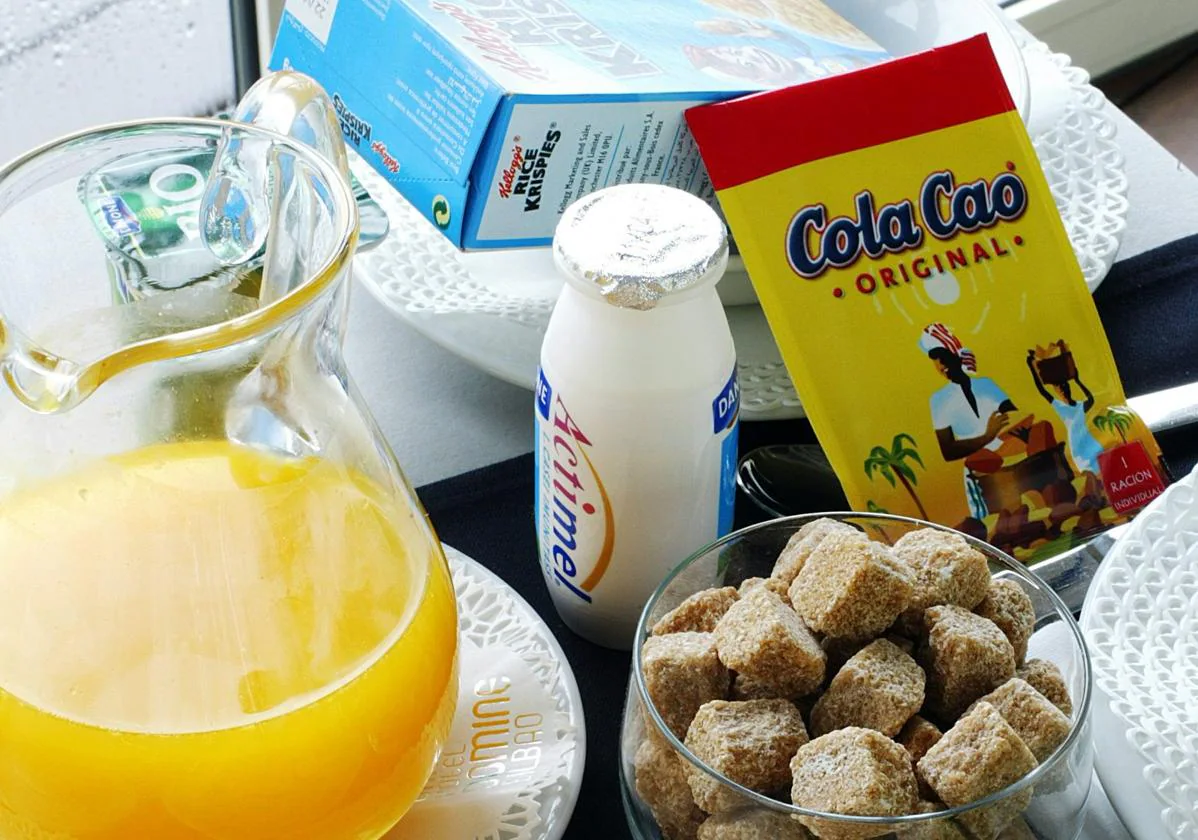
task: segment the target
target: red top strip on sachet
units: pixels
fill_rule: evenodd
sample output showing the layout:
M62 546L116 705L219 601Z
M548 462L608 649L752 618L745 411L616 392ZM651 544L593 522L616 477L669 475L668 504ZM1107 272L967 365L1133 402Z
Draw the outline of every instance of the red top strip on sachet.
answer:
M937 130L1014 110L1014 103L985 33L963 41L821 80L688 109L686 119L704 155L704 161L716 190L723 190L804 163ZM911 89L927 92L917 108L912 106ZM890 97L889 91L904 92Z

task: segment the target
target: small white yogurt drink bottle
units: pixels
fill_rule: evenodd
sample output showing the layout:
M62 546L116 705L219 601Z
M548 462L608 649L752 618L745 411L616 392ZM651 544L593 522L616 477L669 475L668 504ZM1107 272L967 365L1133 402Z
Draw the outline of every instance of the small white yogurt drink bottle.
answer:
M735 485L739 397L734 344L715 286L728 264L728 242L725 224L704 201L673 187L630 183L594 192L568 207L556 230L553 247L555 262L566 281L551 317L542 347L535 406L536 529L542 570L559 615L573 631L602 646L629 650L644 603L668 572L694 551L731 530Z

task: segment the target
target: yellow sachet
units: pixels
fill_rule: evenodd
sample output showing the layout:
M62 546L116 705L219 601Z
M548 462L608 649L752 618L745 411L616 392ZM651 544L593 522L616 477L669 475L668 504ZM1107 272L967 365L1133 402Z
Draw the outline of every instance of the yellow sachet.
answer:
M854 508L913 516L953 526L1027 560L1047 556L1127 519L1164 489L1167 477L1156 441L1127 404L1105 335L1042 171L985 36L825 80L690 110L687 116L748 270L808 417Z

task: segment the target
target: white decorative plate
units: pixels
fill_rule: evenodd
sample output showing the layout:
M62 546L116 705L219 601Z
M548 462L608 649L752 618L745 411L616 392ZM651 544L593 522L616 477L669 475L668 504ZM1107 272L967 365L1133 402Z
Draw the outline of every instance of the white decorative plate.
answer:
M1172 486L1135 519L1101 564L1084 605L1081 624L1090 650L1095 681L1093 715L1097 770L1112 804L1133 835L1140 840L1194 840L1198 835L1198 475L1196 471Z
M393 232L374 250L357 258L356 274L378 300L419 331L492 375L523 387L533 389L542 336L562 282L554 270L548 249L462 253L456 249L361 159L351 154L353 171L389 214ZM1010 30L984 0L898 0L885 8L901 21L910 10L931 6L944 16L936 35L949 40L972 33L943 22L969 20L973 31L988 30L1017 101L1021 84L1030 89L1030 109L1024 113L1038 154L1091 291L1096 288L1112 264L1127 221L1127 184L1122 155L1114 141L1115 125L1103 111L1104 95L1089 84L1088 75L1037 41ZM742 419L753 420L803 417L802 409L744 271L737 259L720 285L739 358ZM869 6L873 0L840 0L847 7ZM1006 44L1022 62L1007 57ZM871 32L885 47L887 39Z
M402 821L385 836L385 840L561 840L578 796L585 759L585 727L580 696L571 668L552 633L526 601L496 575L462 553L446 546L459 610L460 699L448 740L424 793Z

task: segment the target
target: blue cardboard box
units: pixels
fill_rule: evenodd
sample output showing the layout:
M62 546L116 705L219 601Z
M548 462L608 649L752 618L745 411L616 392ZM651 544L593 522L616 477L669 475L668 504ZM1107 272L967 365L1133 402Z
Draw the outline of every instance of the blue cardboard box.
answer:
M484 249L549 244L560 213L574 200L601 187L628 182L667 183L715 202L714 192L682 114L693 105L786 85L873 63L886 55L863 33L815 0L288 0L271 62L273 69L289 66L315 77L331 93L347 141L459 247Z

